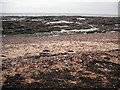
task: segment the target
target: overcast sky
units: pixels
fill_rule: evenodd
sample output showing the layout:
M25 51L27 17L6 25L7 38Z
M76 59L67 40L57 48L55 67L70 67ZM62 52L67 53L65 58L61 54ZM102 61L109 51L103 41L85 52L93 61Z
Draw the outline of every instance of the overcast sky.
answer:
M81 13L85 14L83 13L90 14L108 14L117 15L118 13L118 1L120 0L1 0L0 2L2 5L2 12L5 13Z

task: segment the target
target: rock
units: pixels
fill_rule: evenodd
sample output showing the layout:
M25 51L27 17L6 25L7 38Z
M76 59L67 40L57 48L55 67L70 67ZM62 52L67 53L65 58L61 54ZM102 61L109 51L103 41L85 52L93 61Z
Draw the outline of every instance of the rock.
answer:
M75 79L75 76L71 75L66 75L66 79L70 80Z
M44 50L41 52L50 52L50 50Z
M72 50L68 50L68 52L75 52Z
M104 59L109 60L111 59L108 57L104 57Z
M7 57L5 55L1 55L1 57Z
M45 57L49 57L51 55L49 53L43 52L38 54L40 55L38 56Z
M69 83L73 84L77 84L77 81L74 81L70 80Z
M18 62L13 62L11 64L13 68L17 63Z
M50 51L51 50L44 50L38 54L40 55L38 56L43 57L47 57L51 56Z

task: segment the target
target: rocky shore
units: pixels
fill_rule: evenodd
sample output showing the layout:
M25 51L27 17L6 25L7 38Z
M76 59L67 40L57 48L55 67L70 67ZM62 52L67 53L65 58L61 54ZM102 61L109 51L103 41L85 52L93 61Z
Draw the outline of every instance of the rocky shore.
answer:
M114 31L118 31L119 22L118 21L118 17L96 17L78 16L44 16L36 17L14 16L3 16L2 18L3 34L37 34L41 36L44 35L57 35L72 34L79 33L77 34L84 33L102 33Z
M3 90L7 88L37 88L41 89L48 88L53 88L57 89L62 88L79 88L77 89L84 88L120 88L120 62L119 57L120 59L119 50L120 52L119 45L119 31L118 27L120 24L117 17L98 17L76 16L40 16L35 17L15 16L2 16L2 28L3 28L2 32L3 34L1 46L2 48L2 56L1 54L2 62L2 75L0 79L2 83L1 86L3 86Z

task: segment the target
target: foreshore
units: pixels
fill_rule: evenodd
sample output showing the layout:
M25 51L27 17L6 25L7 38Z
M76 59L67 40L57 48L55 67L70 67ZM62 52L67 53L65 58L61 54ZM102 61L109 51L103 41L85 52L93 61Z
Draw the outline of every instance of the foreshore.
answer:
M69 35L55 36L44 36L46 37L27 35L6 35L6 36L2 38L2 73L3 79L2 81L4 82L3 87L4 88L8 87L13 88L17 87L18 88L24 87L25 88L77 88L84 87L88 88L91 87L95 88L100 87L109 88L109 87L113 88L117 88L119 87L120 77L119 73L120 73L119 69L120 67L119 55L118 54L119 50L118 43L119 45L118 38L118 32L110 32L106 33L82 34Z

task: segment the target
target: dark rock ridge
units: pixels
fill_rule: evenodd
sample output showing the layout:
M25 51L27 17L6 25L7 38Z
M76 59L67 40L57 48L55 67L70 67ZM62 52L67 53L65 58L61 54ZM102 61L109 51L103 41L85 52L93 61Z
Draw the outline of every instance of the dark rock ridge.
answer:
M92 31L87 31L87 33L92 33L96 32L99 33L113 31L118 31L118 26L120 23L118 22L118 18L116 17L90 17L74 16L48 16L32 17L12 16L3 16L2 19L3 34L30 34L46 32L58 31L65 30L79 30L83 29L98 28L98 30ZM79 33L85 33L80 31Z

